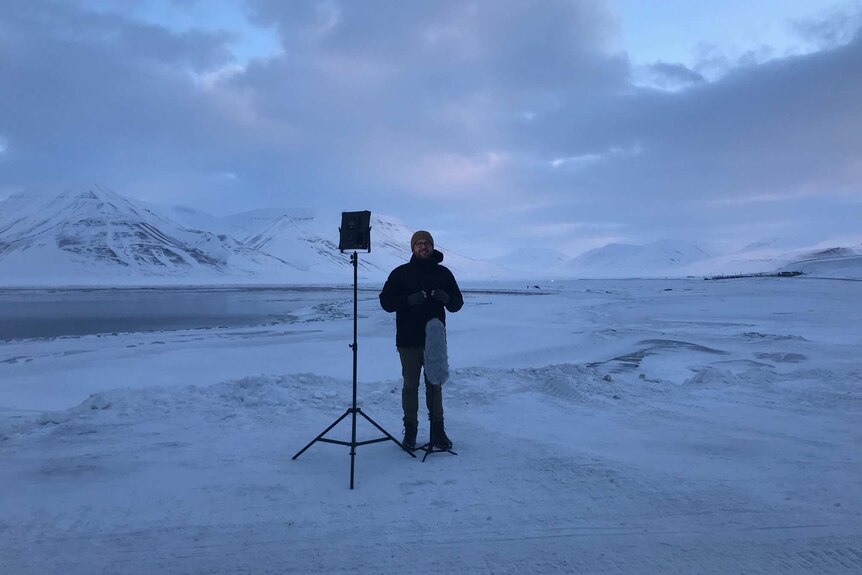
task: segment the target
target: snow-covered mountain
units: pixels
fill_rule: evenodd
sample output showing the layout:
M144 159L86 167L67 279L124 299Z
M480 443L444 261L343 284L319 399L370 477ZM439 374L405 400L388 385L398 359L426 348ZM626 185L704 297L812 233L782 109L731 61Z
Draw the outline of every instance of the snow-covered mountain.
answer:
M306 209L262 209L219 218L190 207L162 207L126 198L100 185L69 188L59 193L26 191L0 202L0 277L4 285L59 285L199 283L288 283L351 282L350 254L338 251L340 212L320 214ZM410 258L409 240L413 230L394 218L372 214L372 253L359 253L360 278L382 282L393 268ZM498 269L491 264L460 255L438 245L445 257L444 263L461 278L492 277Z
M568 261L562 269L568 276L573 274L582 277L648 277L685 275L680 271L695 262L708 259L710 255L702 248L694 244L682 241L660 240L646 245L610 244L590 250Z
M321 213L289 211L282 214L263 228L242 238L242 244L264 251L287 261L304 270L325 270L336 273L350 266L349 254L338 251L340 213ZM360 252L359 257L360 277L383 281L392 269L410 259L411 253L409 244L413 229L397 219L386 215L372 213L371 224L372 249L370 253ZM499 272L493 264L461 255L438 244L436 248L444 254L444 264L459 277L490 277Z
M298 215L285 213L259 231L242 238L243 245L275 255L279 254L304 271L325 270L332 272L344 269L350 265L348 257L340 252L336 243L332 240L320 237L308 228L314 224L314 217L310 215ZM360 259L360 266L368 265Z
M682 270L687 275L727 275L798 271L808 275L831 277L862 277L862 245L854 247L825 247L821 245L790 249L775 241L755 242L736 251L693 263Z
M205 230L215 233L229 235L238 240L251 236L262 231L278 220L286 217L291 219L309 222L316 220L314 211L300 208L267 208L248 211L221 217L214 216L206 212L187 206L170 206L152 205L154 210L189 228Z
M798 271L810 276L836 278L851 278L858 279L862 278L862 245L854 247L838 247L819 249L802 253L792 261L781 268L777 271Z
M229 236L184 227L139 203L119 195L104 187L95 185L68 189L58 194L26 192L14 195L0 204L0 273L7 284L45 284L140 283L222 281L255 277L264 271L283 278L298 277L298 268L269 254L248 248Z
M95 185L68 189L60 193L22 192L0 202L0 285L101 285L239 283L350 283L352 278L350 256L337 250L341 212L320 212L304 209L261 209L219 218L190 207L160 207L121 196L104 187ZM850 248L825 245L793 250L782 249L776 239L755 242L730 254L710 256L704 248L690 242L665 240L645 245L610 244L571 258L552 250L522 248L492 261L475 260L441 245L436 246L445 255L444 263L462 280L517 279L656 277L669 277L795 271L831 277L862 277L862 245ZM372 213L372 252L359 254L360 279L382 282L390 271L410 258L409 239L415 229L393 217Z
M248 247L263 251L286 261L306 272L335 274L344 279L345 270L351 266L349 253L341 253L338 248L341 211L317 211L299 208L283 209L260 209L218 218L189 207L165 207L160 210L188 226L231 235ZM359 276L381 282L393 268L411 259L409 240L415 229L395 217L373 212L371 222L372 251L359 253ZM507 275L501 265L464 256L446 246L437 244L436 248L444 254L444 262L458 277L473 278L487 278Z

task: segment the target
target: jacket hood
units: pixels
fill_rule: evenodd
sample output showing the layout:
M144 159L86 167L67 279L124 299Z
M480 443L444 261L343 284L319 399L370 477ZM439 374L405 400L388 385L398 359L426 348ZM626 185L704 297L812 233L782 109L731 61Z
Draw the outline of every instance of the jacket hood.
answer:
M431 256L428 260L422 260L415 255L415 254L411 256L410 263L427 264L438 264L442 262L445 256L438 250L434 249Z

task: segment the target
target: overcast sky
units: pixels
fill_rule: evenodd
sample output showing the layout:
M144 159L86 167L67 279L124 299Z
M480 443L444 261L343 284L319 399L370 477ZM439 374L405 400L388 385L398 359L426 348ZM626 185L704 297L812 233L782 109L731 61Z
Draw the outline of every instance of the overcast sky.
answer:
M129 197L165 204L190 205L220 216L262 207L310 207L333 212L364 210L392 215L475 257L496 256L522 246L549 246L572 255L609 242L643 243L664 238L688 239L723 249L771 237L798 244L862 242L862 0L617 1L555 0L0 0L0 194L95 181Z

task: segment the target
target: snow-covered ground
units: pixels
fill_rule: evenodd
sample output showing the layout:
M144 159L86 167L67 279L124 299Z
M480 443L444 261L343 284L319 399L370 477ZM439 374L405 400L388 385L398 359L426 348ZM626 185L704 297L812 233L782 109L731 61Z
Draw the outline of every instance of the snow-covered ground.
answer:
M308 306L290 310L291 322L276 325L10 341L0 349L0 574L57 573L640 573L861 573L862 562L862 281L763 278L726 281L678 280L582 281L468 291L464 310L448 318L451 379L444 389L447 427L457 455L433 454L422 464L388 441L357 448L355 490L349 490L349 448L319 442L294 461L291 457L343 412L351 402L352 291L308 295ZM360 291L359 400L363 411L400 438L400 368L394 346L394 318L378 308L374 285ZM359 418L359 440L379 437L379 432ZM351 427L346 420L328 436L348 440Z

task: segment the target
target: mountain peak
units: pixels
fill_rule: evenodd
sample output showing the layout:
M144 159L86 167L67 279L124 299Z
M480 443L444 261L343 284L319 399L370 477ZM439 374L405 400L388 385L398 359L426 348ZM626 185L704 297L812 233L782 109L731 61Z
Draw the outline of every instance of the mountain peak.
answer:
M63 274L73 279L69 283L124 283L144 280L149 277L197 277L253 276L264 269L293 274L296 268L277 258L248 248L231 238L206 231L188 229L139 203L123 197L102 185L72 186L57 192L43 190L22 194L3 204L4 221L0 221L0 266L28 283L62 282Z

